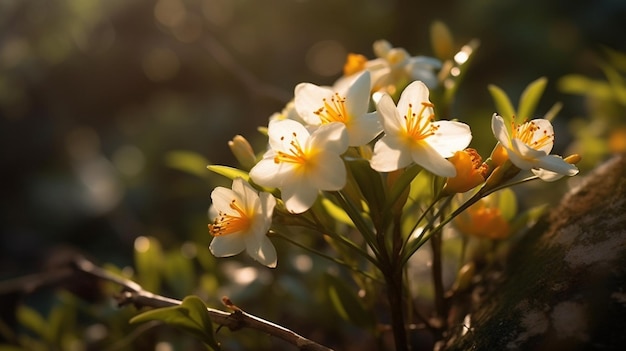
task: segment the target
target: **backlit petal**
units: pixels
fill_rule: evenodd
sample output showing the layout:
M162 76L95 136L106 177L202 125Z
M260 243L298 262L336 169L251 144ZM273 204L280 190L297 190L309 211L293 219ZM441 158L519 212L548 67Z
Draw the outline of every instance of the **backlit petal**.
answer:
M452 121L438 121L433 123L434 125L438 126L437 132L432 136L426 139L429 145L445 158L453 156L455 152L465 149L469 144L471 142L472 136L469 125L463 123Z
M287 151L292 147L291 143L294 139L303 146L310 135L306 128L300 123L296 121L287 119L288 120L275 120L270 122L268 126L268 133L270 148L274 150Z
M413 161L432 173L444 177L454 177L456 174L456 170L453 164L441 156L435 149L431 147L425 142L421 142L414 145L414 146L411 150L411 154Z
M354 146L359 146L364 145L368 143L374 139L377 135L381 133L383 129L377 112L374 112L363 115L358 122L351 125L348 134L348 141L349 145Z
M398 147L395 137L388 135L386 135L376 142L371 160L370 161L370 166L375 170L381 172L391 172L407 166L412 162L411 154L407 147Z
M325 150L339 154L345 152L348 146L348 138L345 125L335 122L322 125L312 134L308 142L309 149L323 148Z
M294 92L295 96L294 100L297 113L309 124L318 125L322 123L320 117L314 113L316 111L323 106L323 100L332 98L333 92L330 88L322 87L309 83L301 83L296 86Z
M286 209L293 213L301 213L309 209L313 204L318 196L319 190L311 186L307 179L294 177L289 183L285 183L281 191L281 197L285 204Z
M336 191L340 190L345 186L346 180L346 169L343 160L335 153L325 151L321 151L317 156L316 166L308 176L311 184L319 190Z
M560 157L556 155L549 155L539 159L536 164L536 167L557 173L569 176L573 176L579 173L578 169L574 164L570 164L565 161Z
M245 243L241 236L237 234L228 234L230 235L217 236L213 238L210 244L209 248L212 254L217 257L227 257L235 255L243 251L246 247Z
M502 117L494 113L492 117L491 125L493 133L496 138L503 146L508 147L510 146L510 139L509 134Z
M409 104L412 105L414 110L419 110L422 106L422 102L429 103L429 91L427 87L423 82L419 81L414 81L405 88L401 95L397 107L398 112L399 110L400 119L402 116L409 108ZM427 116L433 114L433 109L429 107L425 109L425 110L423 115Z
M246 238L245 242L246 246L246 252L254 259L260 263L271 268L276 267L277 261L277 254L274 246L270 240L265 234L261 237L252 238L254 237Z
M380 120L382 124L383 128L387 134L396 134L400 132L403 128L404 120L400 116L393 100L388 94L383 94L377 104L377 109Z

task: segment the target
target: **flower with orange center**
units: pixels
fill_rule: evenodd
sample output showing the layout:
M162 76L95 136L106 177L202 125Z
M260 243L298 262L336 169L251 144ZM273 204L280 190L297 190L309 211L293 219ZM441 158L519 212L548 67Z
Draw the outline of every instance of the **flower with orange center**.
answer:
M289 119L271 121L268 128L269 143L270 149L264 154L263 159L250 170L250 177L256 183L263 186L281 189L281 197L288 211L295 213L301 213L309 209L315 201L320 190L336 191L342 189L346 182L346 168L340 155L346 151L348 146L348 139L345 126L337 122L321 125L311 133L301 124Z
M488 166L482 162L482 158L475 149L469 148L461 151L457 151L449 160L454 166L456 170L456 176L448 178L443 191L447 194L461 193L466 192L484 182L488 171Z
M373 169L380 172L389 172L405 167L414 162L434 174L445 177L452 177L456 176L455 166L445 158L453 156L456 151L462 150L468 146L472 137L469 126L463 123L451 121L434 121L434 106L429 100L429 91L426 85L420 81L415 81L407 86L401 95L397 107L388 94L384 94L377 103L377 107L385 133L383 137L376 142L370 164Z
M246 182L241 177L233 180L232 188L216 187L211 194L212 204L210 211L213 221L208 225L209 231L213 238L209 247L213 255L217 257L227 257L235 255L245 250L252 258L269 267L275 267L277 261L276 250L266 234L271 225L273 211L276 201L271 194L264 192L258 193Z
M534 173L542 179L548 181L558 179L554 175L565 175L572 176L578 173L577 167L567 162L557 155L550 155L554 141L554 133L553 128L549 120L545 119L535 119L521 124L517 124L513 120L510 134L505 125L503 118L495 113L492 118L492 131L499 142L506 151L508 157L513 164L520 169L526 170L530 169Z
M376 112L368 112L370 93L370 73L366 71L351 79L343 81L343 83L332 88L322 87L309 83L301 83L296 86L294 99L296 111L308 125L316 126L336 122L345 124L350 146L362 146L374 139L382 130Z

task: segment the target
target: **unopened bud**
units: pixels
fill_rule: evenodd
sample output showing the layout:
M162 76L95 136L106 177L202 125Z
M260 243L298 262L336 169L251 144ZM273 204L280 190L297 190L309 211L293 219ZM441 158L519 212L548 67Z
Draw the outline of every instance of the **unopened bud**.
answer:
M582 159L582 157L578 154L573 154L569 156L568 155L565 159L564 157L564 161L570 164L575 164L579 163Z
M430 27L430 32L431 44L436 57L442 60L450 59L454 56L455 52L454 43L453 37L449 29L446 24L441 21L434 21Z
M228 142L228 146L235 157L242 167L247 170L251 169L256 163L256 156L250 144L244 137L240 135L236 135L232 140Z

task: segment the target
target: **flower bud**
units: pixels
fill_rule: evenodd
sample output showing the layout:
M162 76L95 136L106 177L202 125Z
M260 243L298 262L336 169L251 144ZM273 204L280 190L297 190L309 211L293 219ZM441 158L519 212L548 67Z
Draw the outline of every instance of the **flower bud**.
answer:
M497 239L504 239L509 235L510 229L509 222L504 217L499 207L492 207L485 199L481 199L458 216L453 221L458 230L467 235L484 238Z
M573 154L569 156L568 155L565 159L564 157L564 161L570 164L575 164L579 163L582 159L582 157L578 154Z
M492 160L495 166L500 166L504 164L509 158L508 159L508 154L505 148L499 143L498 143L495 148L494 148L490 157Z
M252 148L248 141L241 135L236 135L232 140L228 142L228 146L235 157L244 169L248 170L254 166L257 162L256 157Z
M430 27L430 32L431 44L436 57L443 60L450 59L454 56L454 40L449 28L441 21L434 21Z
M475 149L469 148L461 151L457 151L449 160L455 167L456 171L456 177L448 178L443 190L445 194L463 193L483 183L488 172L488 166L482 162L482 158Z

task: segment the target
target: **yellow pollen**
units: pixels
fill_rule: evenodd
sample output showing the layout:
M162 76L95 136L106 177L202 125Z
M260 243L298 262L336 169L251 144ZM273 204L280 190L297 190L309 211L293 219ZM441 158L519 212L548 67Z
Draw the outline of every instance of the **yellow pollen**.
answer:
M329 100L325 98L323 100L323 107L321 107L313 113L319 116L323 124L335 122L347 123L349 117L346 110L345 105L346 98L340 96L337 92Z
M512 138L516 138L523 142L527 145L537 150L548 144L552 143L554 138L554 134L548 134L547 130L543 130L541 134L537 135L537 131L541 131L541 128L532 121L523 123L524 124L518 125L515 122L515 117L513 117L512 126Z
M284 162L302 165L308 163L308 156L296 138L296 134L295 131L292 135L292 139L290 143L291 147L289 148L288 152L278 151L273 161L277 164ZM279 139L284 140L284 135Z
M227 214L220 211L220 212L213 222L208 225L210 234L214 236L219 236L231 234L233 233L246 231L250 228L251 220L248 214L237 204L235 198L230 203L229 207L237 212L237 214Z
M434 107L433 103L425 102L421 102L422 106L418 114L413 111L413 107L410 103L406 114L404 117L407 136L416 141L422 140L435 134L439 127L438 125L432 123L434 120L434 114L424 115L426 109Z

